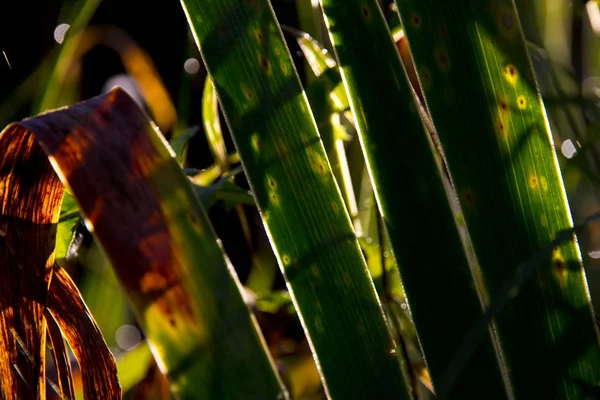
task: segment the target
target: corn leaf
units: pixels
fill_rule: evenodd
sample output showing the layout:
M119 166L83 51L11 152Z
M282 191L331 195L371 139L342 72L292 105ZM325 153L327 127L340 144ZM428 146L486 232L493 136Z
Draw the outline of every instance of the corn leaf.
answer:
M39 167L43 165L38 161L41 151L35 147L34 139L4 132L0 137L0 148L3 152L0 163L0 266L0 311L0 351L2 355L0 359L0 397L4 399L35 398L45 397L45 359L46 327L45 310L46 298L52 270L54 241L62 190L46 191L45 185L37 181L37 177L58 181ZM43 201L37 202L38 196L45 194Z
M57 384L55 390L59 397L65 400L70 400L75 399L74 389L72 375L72 371L69 354L66 347L66 342L58 324L52 317L48 318L48 313L46 314L47 322L48 336L50 340L51 348L57 374Z
M0 383L0 394L3 399L45 398L45 354L47 331L46 306L50 309L53 304L59 304L52 313L73 349L84 346L94 354L100 367L92 372L93 380L85 383L101 388L107 399L118 398L120 393L114 360L87 310L78 306L83 303L78 292L63 275L53 277L54 251L57 225L63 193L63 188L58 178L52 171L46 157L34 138L22 125L11 125L0 134L0 205L0 270L0 311L0 353L0 372L2 376ZM52 335L59 367L66 356L57 341L55 326L51 323L50 331ZM66 379L59 375L61 390L65 396L71 391ZM67 326L63 323L65 319L86 321L86 325L75 325ZM68 373L67 369L61 367L61 373ZM57 290L61 295L56 300Z
M35 135L64 184L69 186L78 202L86 223L110 259L149 341L158 364L168 376L174 393L181 398L269 398L286 397L253 319L242 297L236 275L226 259L203 210L195 197L187 180L163 139L138 106L122 89L115 88L111 92L63 110L42 115L8 127L1 138L25 138L32 142ZM62 186L52 173L47 160L37 152L39 166L30 171L41 171L51 176L42 187L51 194Z
M182 3L217 93L272 244L321 372L326 392L333 398L407 398L408 394L392 339L334 178L308 104L269 2L265 0L246 1L228 0L216 2L208 0L183 0Z
M77 359L81 370L85 399L93 399L101 392L106 399L120 399L121 391L118 381L116 363L105 342L98 327L88 311L76 286L64 269L57 265L54 269L47 302L49 313L61 330ZM68 374L67 370L61 372Z
M436 160L435 150L417 110L414 95L394 42L376 0L322 0L323 11L341 68L342 78L347 88L359 135L392 249L398 264L405 294L434 387L442 380L452 356L463 337L483 313L468 262ZM489 331L450 394L456 397L477 397L483 387L499 399L505 397L503 380L492 337ZM439 305L450 298L460 313L452 313ZM434 252L429 248L433 242L437 246Z
M396 2L410 46L428 108L438 133L458 196L491 304L499 297L505 282L513 276L518 267L561 232L573 226L544 109L533 73L513 0L448 2L432 0L407 0ZM518 398L582 398L600 381L600 350L579 250L574 235L567 243L557 245L532 276L513 292L514 298L495 318L495 327L514 396ZM450 378L438 392L439 396L447 394L452 383Z

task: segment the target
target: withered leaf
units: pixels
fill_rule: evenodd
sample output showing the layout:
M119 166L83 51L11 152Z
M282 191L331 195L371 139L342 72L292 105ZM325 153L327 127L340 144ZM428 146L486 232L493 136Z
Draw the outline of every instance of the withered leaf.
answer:
M49 161L64 185L68 185L79 204L84 221L109 258L148 339L161 370L169 379L172 391L178 396L188 398L285 398L287 394L278 376L253 318L242 296L241 287L233 269L228 263L206 215L168 146L140 108L122 89L116 88L108 93L59 111L41 115L7 127L0 137L10 143L21 138L29 140L39 166L34 169L48 174L36 196L46 204L48 194L57 193L48 227L55 232L62 189L51 171ZM63 314L70 309L78 309L81 318L83 305L63 270L56 268L56 288L52 282L48 301L45 293L39 304L47 304L84 368L90 358L85 349L90 343L98 347L102 345L91 326L83 324L76 316ZM110 356L100 361L96 355L94 362L107 362L104 380L86 388L86 397L101 394L103 399L116 395ZM53 235L41 236L48 241L48 253L41 271L51 276ZM8 244L0 249L8 255L12 242L4 240ZM5 174L9 182L14 178L10 168ZM34 136L47 157L34 145ZM22 193L10 195L22 199ZM65 293L55 297L54 291ZM30 181L37 182L37 175Z

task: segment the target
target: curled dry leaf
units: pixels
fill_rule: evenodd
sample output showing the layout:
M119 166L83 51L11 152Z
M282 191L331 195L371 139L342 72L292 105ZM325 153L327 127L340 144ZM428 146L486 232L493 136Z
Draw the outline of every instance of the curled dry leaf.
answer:
M11 161L20 148L4 153L0 189L9 204L8 197L23 199L23 194L12 188L1 190L15 179L12 169L32 170L29 181L39 185L38 191L22 208L41 207L33 199L42 198L51 215L38 223L53 233L43 235L46 254L37 261L38 268L28 274L39 279L38 290L32 293L30 285L10 297L12 302L43 292L44 297L29 307L40 305L40 319L31 319L28 326L44 329L43 305L47 304L84 368L90 359L91 343L100 346L99 332L82 315L65 315L69 309L85 310L83 303L63 270L55 269L56 285L50 285L51 296L46 301L47 276L52 274L52 251L62 191L61 184L52 171L53 167L63 184L68 185L78 202L85 222L108 256L148 339L160 370L169 378L172 391L181 398L283 398L287 397L252 316L243 299L237 277L227 261L206 215L164 139L135 102L119 87L106 94L56 112L41 115L10 126L0 135L0 140L13 147L25 140L28 146L26 154L38 164L33 168L22 166L22 160ZM104 398L111 398L113 372L111 359L101 359L95 354L93 362L104 363L109 375L104 383L96 380L86 388L86 397L100 391ZM2 257L9 257L18 239L13 225L3 228ZM19 355L13 342L3 346L14 351L15 364ZM10 372L11 364L0 364L1 372ZM82 371L84 381L94 373ZM18 259L8 265L26 264ZM16 266L11 273L20 276ZM15 377L9 383L17 386Z
M0 392L3 399L37 398L42 399L46 398L45 357L47 330L46 308L48 304L48 287L52 277L57 222L64 190L42 149L37 145L35 137L27 129L25 125L11 125L0 134L0 148L2 152L0 159L0 264L0 352L0 373L3 378L0 383ZM68 328L72 330L84 329L79 335L79 342L68 340L73 348L84 346L95 353L97 358L106 361L103 370L96 370L90 378L100 387L107 388L101 393L108 399L121 397L115 362L98 329L92 335L84 326L76 325ZM55 325L51 323L49 328L58 362L61 369L59 387L64 397L69 395L68 379L61 374L68 373L63 362L66 356L65 349L59 342ZM94 326L93 318L83 309L77 310L70 306L58 310L53 316L60 321L66 318L84 318ZM67 300L82 302L79 292L72 287L62 291Z
M66 348L64 339L58 323L48 311L46 314L47 321L48 335L51 342L51 346L57 374L57 382L53 383L56 385L55 390L60 398L66 400L75 399L72 372L69 355Z
M62 331L74 353L80 366L85 399L97 398L100 393L105 399L120 398L121 389L118 383L116 363L102 336L100 331L86 307L79 291L74 283L64 269L56 265L49 290L47 306L50 314Z

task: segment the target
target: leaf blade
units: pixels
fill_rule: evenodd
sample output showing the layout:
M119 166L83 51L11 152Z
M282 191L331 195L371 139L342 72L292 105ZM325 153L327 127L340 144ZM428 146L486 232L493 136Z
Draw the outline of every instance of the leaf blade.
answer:
M437 162L437 154L418 111L418 104L382 13L376 1L322 0L321 4L341 68L342 79L348 92L359 136L385 226L400 272L404 290L434 388L440 384L456 348L483 312L476 287ZM491 332L487 332L474 357L461 375L451 396L478 397L482 386L501 399L505 397L504 383ZM461 312L457 315L438 305L450 299ZM436 247L434 252L430 247L433 242Z
M326 392L336 398L380 396L408 397L398 360L389 354L395 347L371 282L340 193L336 185L311 113L269 2L264 0L246 2L229 0L220 2L184 0L182 4L214 84L272 244L320 368ZM338 373L340 364L347 370L343 377Z
M444 3L435 1L396 1L410 46L428 107L437 130L458 195L491 302L519 266L561 232L573 226L544 109L530 63L513 1ZM592 384L600 379L598 336L592 313L578 246L574 237L571 241L558 247L556 252L545 260L537 273L520 288L519 294L494 320L515 397L547 396L580 397L585 383ZM432 27L430 35L423 35L425 27ZM521 362L524 358L534 363Z

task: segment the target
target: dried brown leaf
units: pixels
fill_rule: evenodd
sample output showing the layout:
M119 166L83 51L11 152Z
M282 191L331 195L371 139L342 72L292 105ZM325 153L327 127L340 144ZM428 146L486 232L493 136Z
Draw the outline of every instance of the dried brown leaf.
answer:
M50 313L61 329L76 357L80 366L85 399L97 399L99 395L104 399L119 399L121 395L121 390L118 382L117 369L115 361L103 338L101 333L84 303L78 289L64 269L56 264L50 288L47 305Z
M72 371L68 351L65 345L65 340L58 324L51 314L47 310L46 314L48 334L52 345L52 351L57 373L58 395L61 400L70 400L75 399L72 375Z

